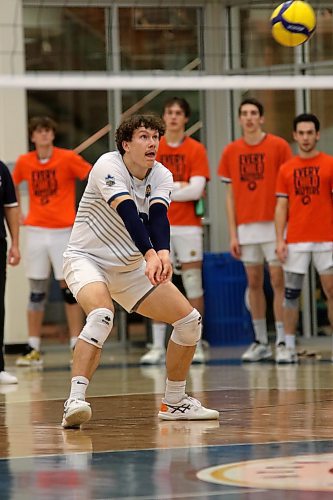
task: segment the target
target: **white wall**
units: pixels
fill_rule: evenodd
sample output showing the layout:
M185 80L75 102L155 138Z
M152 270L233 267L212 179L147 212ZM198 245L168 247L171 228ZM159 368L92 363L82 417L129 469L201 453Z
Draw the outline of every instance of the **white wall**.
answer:
M12 89L0 89L0 158L11 168L18 156L27 151L27 132L26 128L27 120L26 97L24 90ZM22 0L0 0L0 44L1 48L0 57L0 74L6 74L24 73L24 50L22 20ZM28 285L24 272L22 262L17 268L8 268L6 298L5 344L26 343L27 335L26 308L28 297ZM21 253L24 253L24 231L22 231ZM23 202L26 203L26 196L23 196Z

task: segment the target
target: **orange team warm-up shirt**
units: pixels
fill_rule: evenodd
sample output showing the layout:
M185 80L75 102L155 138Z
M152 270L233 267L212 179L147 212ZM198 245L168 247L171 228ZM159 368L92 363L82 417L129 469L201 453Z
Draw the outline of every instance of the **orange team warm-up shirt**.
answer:
M51 158L45 163L41 163L38 159L36 151L30 152L19 157L15 165L13 172L14 183L17 185L23 181L27 181L29 193L29 209L28 214L25 220L25 225L47 228L66 228L73 225L75 217L75 179L83 180L88 174L92 166L80 156L70 150L54 147Z
M320 153L312 158L304 159L297 156L293 158L281 166L277 182L276 192L278 197L287 197L289 201L288 211L289 213L287 231L287 243L318 242L324 242L333 241L333 204L332 200L333 186L333 157L324 153Z
M194 139L189 137L185 138L181 145L177 147L172 147L168 145L164 136L163 136L160 141L157 157L157 160L170 170L173 176L174 182L188 182L191 177L196 176L200 176L205 177L208 181L210 177L208 159L205 147L201 143ZM172 201L168 213L168 217L171 225L182 226L201 226L202 222L200 217L195 214L195 201L180 202Z
M231 183L233 192L237 225L258 222L266 222L274 220L274 215L276 199L275 195L276 181L279 169L282 164L292 157L292 152L288 143L280 137L270 134L266 134L262 141L255 145L249 145L241 138L229 144L223 151L218 168L218 174L224 183Z

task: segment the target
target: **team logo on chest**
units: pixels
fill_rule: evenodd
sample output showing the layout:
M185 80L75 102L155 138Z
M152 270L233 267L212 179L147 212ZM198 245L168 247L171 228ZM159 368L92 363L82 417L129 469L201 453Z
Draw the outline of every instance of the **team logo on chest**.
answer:
M107 186L112 187L114 184L115 186L115 180L114 176L113 176L109 174L105 177L105 182Z
M302 203L305 205L311 204L311 199L313 195L320 195L320 185L319 166L309 166L307 167L295 168L293 176L294 186L294 191L296 196L301 196Z
M253 191L256 190L258 181L264 179L265 161L265 153L252 153L250 154L240 154L239 158L240 180L247 183L249 191Z

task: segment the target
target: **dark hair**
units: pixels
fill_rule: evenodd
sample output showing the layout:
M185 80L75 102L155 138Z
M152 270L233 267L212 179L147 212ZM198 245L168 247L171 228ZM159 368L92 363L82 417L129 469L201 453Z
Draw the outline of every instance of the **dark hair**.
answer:
M254 105L258 109L260 117L264 115L264 107L262 103L255 98L248 97L250 98L245 98L240 104L238 109L238 113L239 117L241 114L241 110L244 105L249 104Z
M320 124L319 120L316 115L309 113L302 113L294 118L293 123L293 131L296 131L298 123L303 122L310 122L314 124L316 132L319 132L320 128Z
M184 113L186 118L189 118L191 114L191 109L189 104L187 100L183 98L177 97L175 96L165 101L163 108L163 115L165 112L165 110L175 104L179 105L179 106L182 110Z
M115 139L117 147L119 151L122 156L124 155L125 151L122 145L122 141L126 141L130 142L132 139L134 131L141 127L146 127L144 128L158 131L160 137L164 135L165 127L163 122L159 116L155 115L132 115L132 116L124 120L119 126L116 131L115 135Z
M31 137L32 134L36 129L40 128L49 129L53 130L54 134L55 132L56 134L57 126L56 122L52 119L46 116L42 116L44 117L32 117L29 122L29 136Z

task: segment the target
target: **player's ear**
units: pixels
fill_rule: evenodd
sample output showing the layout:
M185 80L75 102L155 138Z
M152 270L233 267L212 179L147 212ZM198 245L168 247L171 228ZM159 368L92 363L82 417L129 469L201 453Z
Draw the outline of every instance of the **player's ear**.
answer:
M260 124L263 125L265 121L264 115L261 115L260 118Z
M128 152L129 150L129 142L127 141L122 141L122 146L125 152Z

